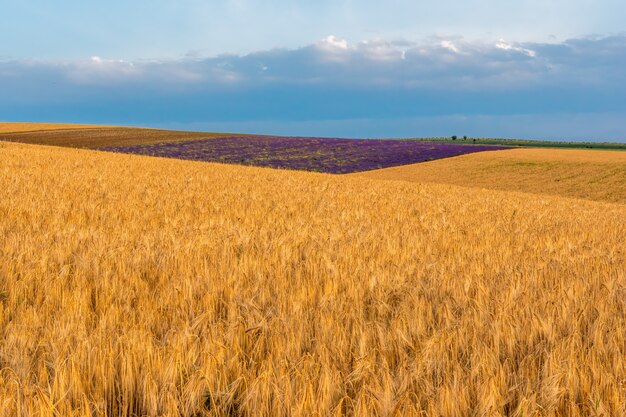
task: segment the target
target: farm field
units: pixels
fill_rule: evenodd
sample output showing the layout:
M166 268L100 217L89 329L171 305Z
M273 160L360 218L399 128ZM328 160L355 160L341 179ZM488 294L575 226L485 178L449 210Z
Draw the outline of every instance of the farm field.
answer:
M0 141L6 141L35 144L81 148L98 148L108 146L129 146L141 144L151 144L165 142L175 142L220 137L225 135L220 133L190 132L128 127L102 127L87 125L46 125L23 123L0 123Z
M593 142L541 140L519 139L491 138L464 138L453 139L449 137L436 137L434 138L405 138L406 140L427 141L432 142L455 143L466 143L480 145L495 145L515 147L552 148L577 149L617 150L626 150L626 143L621 142Z
M191 160L321 172L341 174L363 171L450 157L469 153L507 149L501 146L471 146L466 144L438 143L398 140L367 140L303 137L284 137L249 135L234 136L223 133L184 132L153 129L75 125L50 125L19 123L0 123L0 140L24 143L95 149L107 151ZM72 126L72 129L63 129L64 126Z
M0 142L0 416L379 416L622 416L626 411L626 204L439 184L367 178L377 172L341 176ZM512 152L524 161L561 164L576 158L509 150L474 154L418 165L461 164L478 172L491 166L493 175L511 170ZM577 153L578 165L604 166L597 158ZM616 183L598 183L598 188L618 188ZM589 189L587 176L575 179Z
M502 152L475 153L454 158L390 168L355 174L366 178L385 180L399 180L412 182L450 184L499 190L509 190L612 202L626 203L626 152L593 150L529 149L513 149Z
M477 146L397 140L349 139L300 137L248 136L223 137L218 140L212 139L160 144L99 148L107 151L192 160L310 171L340 174L363 171L457 156L469 153L507 149L506 147L490 146Z
M39 132L44 131L64 130L83 129L88 128L92 129L96 128L103 129L110 128L110 126L89 125L75 124L51 123L16 122L0 122L0 134L5 133Z

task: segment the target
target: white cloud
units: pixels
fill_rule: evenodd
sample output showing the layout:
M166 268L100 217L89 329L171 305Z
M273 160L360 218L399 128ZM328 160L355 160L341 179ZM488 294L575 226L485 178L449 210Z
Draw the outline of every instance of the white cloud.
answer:
M363 41L357 45L356 50L363 53L364 57L373 61L379 61L388 62L406 59L406 50L403 45L399 45L389 42L378 40L373 41Z
M207 58L189 57L178 60L128 61L94 57L72 62L0 61L0 113L7 119L31 119L33 115L51 120L78 120L121 124L208 121L230 122L235 127L246 121L274 121L274 125L305 120L366 120L369 124L352 123L350 129L362 126L358 132L375 131L376 126L393 133L392 120L460 115L475 119L478 114L495 116L484 121L484 127L496 121L511 121L512 131L522 132L530 119L500 116L534 114L545 116L543 126L537 133L548 132L547 122L561 113L564 123L550 129L574 132L575 124L567 125L570 114L611 114L611 120L626 120L626 36L573 39L558 43L517 43L498 40L479 42L464 39L435 37L422 41L375 40L351 43L335 37L296 49L276 49L241 55L225 55ZM615 132L625 132L626 123L617 122L612 125ZM594 116L585 120L590 127L585 133L597 129L591 122L601 120ZM451 128L446 118L441 127Z
M97 56L93 56L88 60L78 61L64 64L64 67L67 68L67 76L71 79L79 83L106 82L121 81L136 78L142 75L142 72L134 63L121 60L104 59Z
M442 48L443 48L450 51L455 53L459 53L460 52L459 50L452 41L446 40L442 40L440 44Z
M347 40L339 38L333 35L330 35L315 44L317 50L321 52L320 58L325 61L339 63L345 62L347 57L347 53L350 49Z
M340 50L348 50L348 44L347 40L339 38L333 35L329 35L329 36L325 38L319 42L319 46L323 49Z
M226 55L202 59L197 57L174 60L130 62L94 56L87 60L59 63L27 61L0 62L0 87L9 79L22 79L26 85L30 73L42 77L60 77L69 83L113 86L117 84L138 85L157 91L172 87L177 89L218 88L261 88L283 85L288 86L307 85L338 86L348 88L368 88L374 86L392 86L411 89L486 91L520 90L542 86L574 86L583 85L609 89L625 87L626 71L626 36L574 39L559 43L513 43L502 40L487 42L469 41L459 37L443 39L435 37L420 42L373 40L350 44L347 40L331 35L315 44L295 49L276 49L244 55Z
M504 40L505 39L500 39L497 43L496 41L495 47L502 50L509 51L509 50L519 52L533 58L536 57L536 51L530 49L512 45Z

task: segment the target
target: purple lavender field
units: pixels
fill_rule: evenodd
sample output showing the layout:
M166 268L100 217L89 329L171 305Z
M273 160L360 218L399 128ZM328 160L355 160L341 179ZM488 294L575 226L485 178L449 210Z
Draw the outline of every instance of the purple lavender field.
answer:
M340 174L358 172L427 161L484 151L508 149L508 147L399 140L346 139L328 138L249 136L233 136L220 138L194 140L185 142L101 148L99 150L199 161L224 163Z

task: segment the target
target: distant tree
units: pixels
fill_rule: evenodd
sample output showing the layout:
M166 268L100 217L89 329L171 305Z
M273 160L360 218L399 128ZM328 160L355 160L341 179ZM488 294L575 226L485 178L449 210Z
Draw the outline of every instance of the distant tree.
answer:
M457 138L456 134L455 136L454 134L451 138L453 139L451 140L456 140Z
M475 137L473 140L474 144L476 141Z
M467 140L467 136L465 134L463 137L463 140Z

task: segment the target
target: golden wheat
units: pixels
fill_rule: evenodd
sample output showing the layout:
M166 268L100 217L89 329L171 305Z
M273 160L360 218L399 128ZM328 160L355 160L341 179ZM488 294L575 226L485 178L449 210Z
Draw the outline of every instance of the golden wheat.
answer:
M91 128L110 128L111 126L94 125L74 124L50 123L17 122L0 122L0 133L36 132L60 130L67 130Z
M626 203L626 152L616 151L558 149L534 149L530 148L478 153L424 163L401 166L354 174L373 179L397 180L449 184L500 190L509 190L612 202Z
M111 146L118 146L141 145L168 142L174 142L198 139L228 136L228 134L219 133L175 131L143 128L114 127L80 126L76 125L72 128L66 129L53 129L29 131L0 132L0 141L6 141L24 143L80 148L95 148Z
M626 205L430 184L420 184L193 162L28 145L0 144L0 416L414 416L622 416L626 408Z

